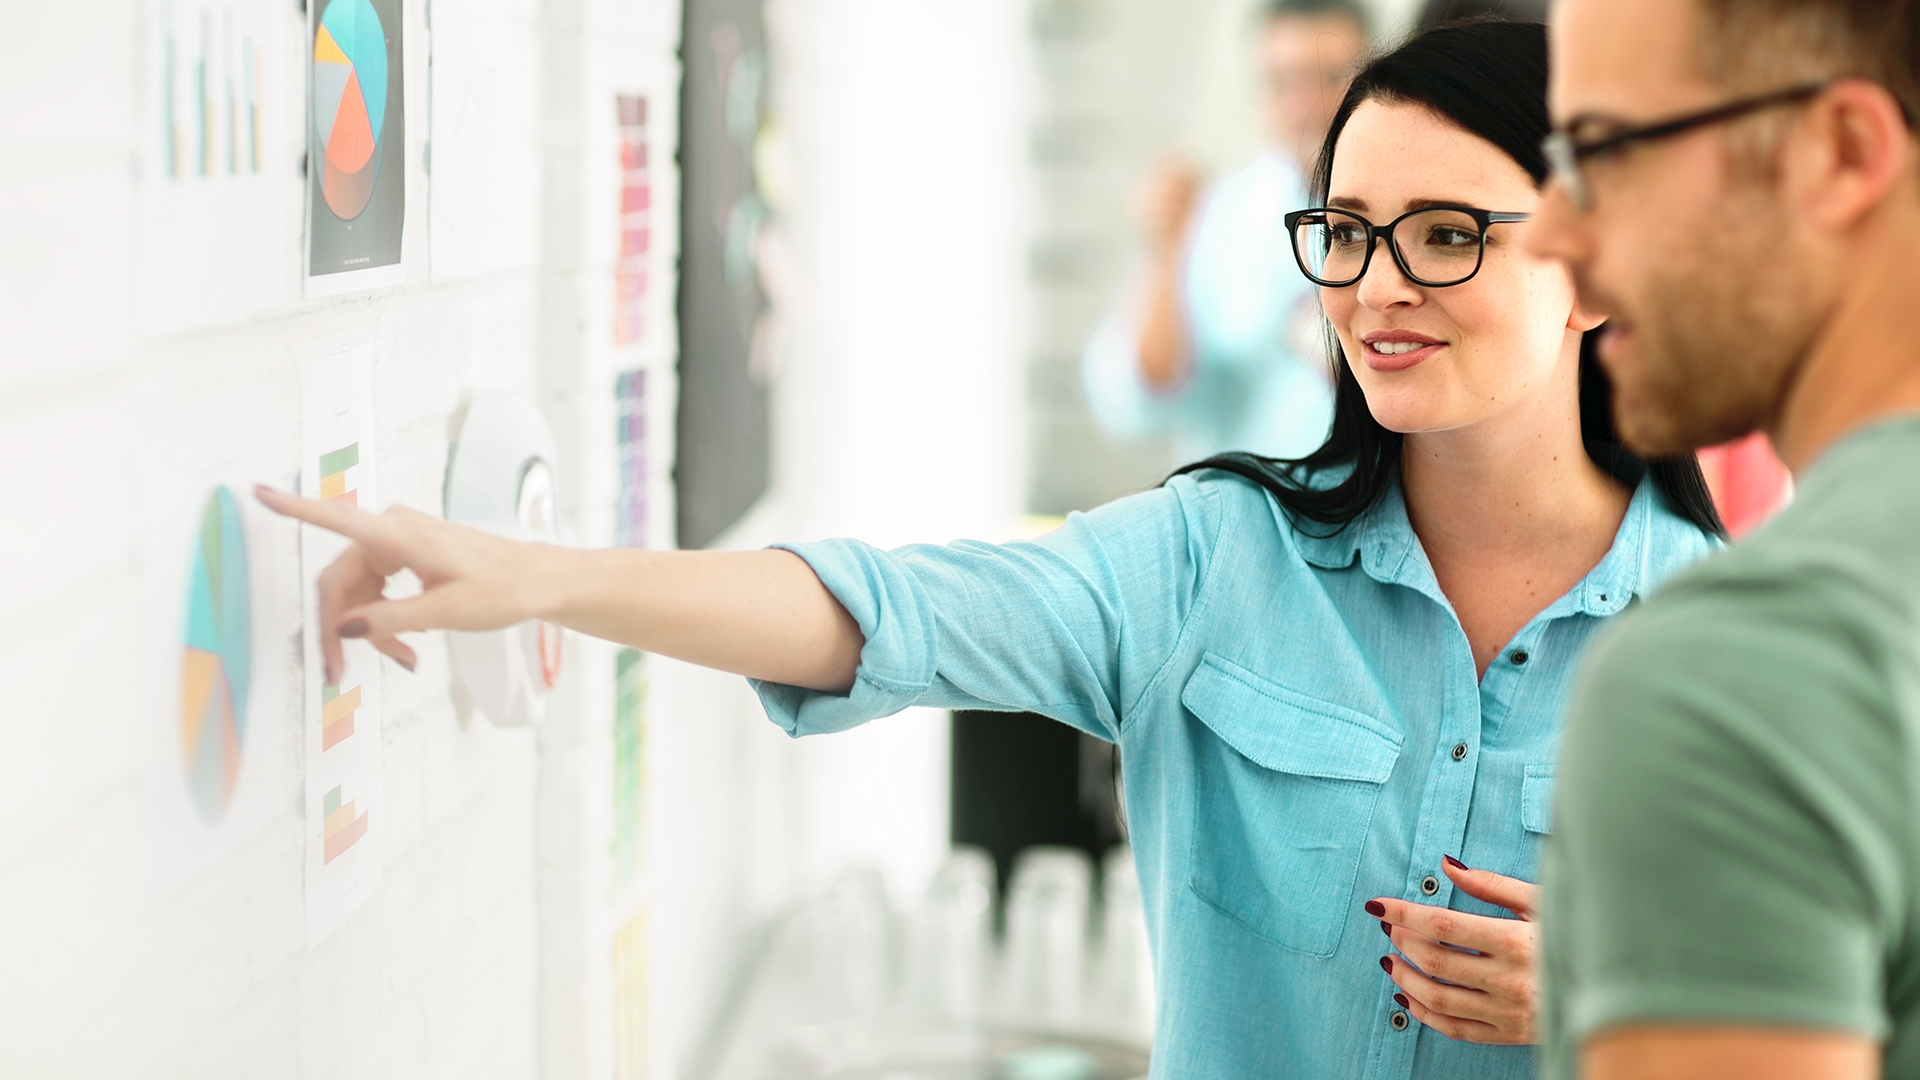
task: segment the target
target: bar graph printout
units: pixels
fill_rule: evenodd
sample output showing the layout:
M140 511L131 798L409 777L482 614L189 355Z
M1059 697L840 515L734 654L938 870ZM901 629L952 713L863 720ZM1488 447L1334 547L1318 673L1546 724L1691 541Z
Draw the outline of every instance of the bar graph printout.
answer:
M381 660L372 646L360 641L343 641L345 667L334 680L327 679L319 647L317 576L347 546L343 538L313 527L302 527L301 554L305 618L305 690L302 728L305 746L305 881L308 944L316 945L349 919L381 883L380 841L384 824L381 797ZM303 369L301 492L309 496L368 509L376 508L371 352L362 349L308 360Z
M274 0L147 0L144 6L140 100L139 319L142 330L164 333L241 320L284 299L284 270L298 240L283 224L298 157L288 141L296 135L286 121L288 10Z

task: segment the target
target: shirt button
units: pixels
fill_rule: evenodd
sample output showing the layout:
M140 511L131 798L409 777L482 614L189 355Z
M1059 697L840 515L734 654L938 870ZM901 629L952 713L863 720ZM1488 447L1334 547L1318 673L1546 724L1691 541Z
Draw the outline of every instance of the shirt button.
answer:
M1463 761L1468 754L1469 749L1466 743L1462 742L1455 745L1452 749L1451 755L1453 760L1457 762Z
M1410 1021L1408 1014L1403 1011L1395 1011L1390 1016L1389 1022L1391 1027L1396 1031L1404 1031L1409 1027Z
M1421 891L1428 896L1434 896L1439 891L1439 884L1437 879L1431 875L1422 880L1420 884Z
M1510 655L1510 659L1511 663L1517 666L1526 664L1530 655L1524 650L1515 650Z

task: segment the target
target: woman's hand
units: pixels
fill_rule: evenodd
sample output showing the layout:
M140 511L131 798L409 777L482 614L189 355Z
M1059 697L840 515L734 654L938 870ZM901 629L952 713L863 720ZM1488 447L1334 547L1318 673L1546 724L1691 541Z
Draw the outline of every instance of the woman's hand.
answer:
M336 502L315 501L261 487L255 493L270 509L345 536L352 543L319 577L321 650L329 679L337 677L342 665L340 638L363 638L410 670L416 663L415 651L397 637L400 633L436 629L484 632L538 617L579 632L719 670L822 692L845 693L853 686L865 638L857 623L801 557L782 550L739 552L659 552L624 549L588 551L543 544L514 542L397 506L377 514ZM389 600L383 595L388 577L404 569L414 572L424 588L419 596Z
M255 494L271 510L345 536L352 543L318 578L320 646L328 679L337 678L343 665L340 638L363 638L411 671L417 660L414 650L396 637L399 633L433 628L477 631L502 628L544 614L539 565L544 546L513 542L398 505L376 514L338 501L310 500L261 486ZM404 569L413 571L425 590L418 596L390 601L383 596L388 578Z
M1518 919L1485 917L1382 897L1367 903L1366 910L1380 920L1399 956L1383 957L1382 963L1401 992L1395 998L1421 1023L1453 1039L1484 1044L1522 1045L1535 1043L1537 984L1534 967L1539 934L1534 922L1537 885L1465 866L1448 856L1445 870L1456 886L1472 896L1512 911Z
M1136 215L1157 252L1176 252L1182 247L1202 190L1203 178L1199 169L1190 162L1176 158L1170 158L1158 164L1142 183L1136 197Z

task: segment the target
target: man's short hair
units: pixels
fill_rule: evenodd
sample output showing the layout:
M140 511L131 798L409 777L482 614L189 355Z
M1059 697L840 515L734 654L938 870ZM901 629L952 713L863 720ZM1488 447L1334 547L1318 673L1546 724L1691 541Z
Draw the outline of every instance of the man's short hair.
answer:
M1874 81L1889 91L1906 111L1910 125L1920 116L1920 0L1695 0L1703 20L1700 47L1701 61L1706 75L1743 90L1755 91L1836 76L1857 76Z
M1421 32L1450 22L1482 16L1493 16L1521 22L1546 22L1548 0L1428 0L1417 22L1416 30Z
M1367 9L1357 0L1268 0L1262 10L1263 20L1268 22L1286 18L1318 18L1330 16L1343 16L1352 20L1360 30L1363 40L1371 37L1371 18Z

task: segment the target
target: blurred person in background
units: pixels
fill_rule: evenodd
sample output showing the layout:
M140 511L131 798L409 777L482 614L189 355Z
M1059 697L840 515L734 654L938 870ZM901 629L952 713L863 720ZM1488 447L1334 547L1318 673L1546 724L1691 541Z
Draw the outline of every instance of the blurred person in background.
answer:
M1920 1076L1920 349L1910 338L1920 295L1920 9L1916 0L1561 0L1555 5L1553 182L1530 230L1529 248L1569 264L1585 301L1611 318L1600 358L1614 379L1620 431L1641 452L1671 453L1764 430L1799 480L1795 503L1748 540L1672 582L1597 644L1567 719L1556 830L1548 846L1543 905L1546 1063L1553 1077L1598 1080L1850 1080Z
M410 668L416 654L397 634L428 628L479 629L539 619L753 679L770 717L794 736L842 731L915 705L1040 713L1120 746L1129 766L1124 798L1156 974L1153 1076L1195 1080L1271 1077L1521 1080L1535 1076L1533 874L1547 819L1562 706L1587 643L1613 617L1716 544L1720 526L1692 456L1646 461L1617 445L1606 381L1585 346L1599 318L1579 305L1565 267L1525 252L1519 236L1545 178L1547 44L1541 25L1492 22L1436 29L1361 70L1336 112L1315 169L1316 204L1289 214L1289 252L1316 281L1337 342L1335 419L1321 447L1298 461L1232 453L1193 465L1158 488L1079 515L1038 541L879 549L847 539L755 552L582 551L511 542L398 508L377 514L260 489L266 504L354 540L320 579L322 652L337 665L340 636L362 637ZM387 577L411 568L425 593L387 601Z
M1332 398L1320 352L1325 346L1312 288L1295 269L1283 215L1305 203L1304 164L1317 152L1356 59L1369 42L1368 15L1356 0L1270 0L1262 10L1258 36L1265 152L1209 187L1191 162L1170 160L1146 180L1139 201L1148 247L1143 263L1092 337L1083 358L1083 377L1093 415L1108 436L1126 440L1170 432L1184 460L1233 449L1296 457L1317 447L1326 434Z

